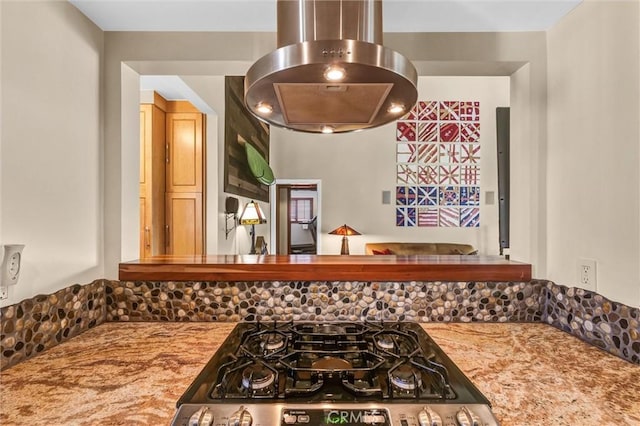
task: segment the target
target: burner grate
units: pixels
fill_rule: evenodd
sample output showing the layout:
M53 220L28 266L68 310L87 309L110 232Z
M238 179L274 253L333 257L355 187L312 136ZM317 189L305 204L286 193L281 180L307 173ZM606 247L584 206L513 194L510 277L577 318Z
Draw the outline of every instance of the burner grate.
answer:
M368 351L324 351L295 351L281 358L280 362L286 368L289 379L284 393L291 395L309 394L317 392L323 387L331 388L328 392L334 394L338 391L337 387L342 386L353 394L362 396L383 395L377 375L377 369L385 362L385 358Z
M287 350L289 337L284 333L278 330L263 330L249 335L239 348L246 355L252 357L260 357L268 359L277 356Z
M419 344L415 338L409 334L394 330L384 330L375 333L373 336L374 343L377 349L392 357L411 356L420 350Z
M276 398L279 396L280 382L281 375L277 368L263 361L249 358L236 358L231 361L223 364L218 371L220 382L212 388L211 397L215 399L263 399Z
M376 323L256 323L246 325L234 352L222 359L208 393L211 399L265 400L272 399L303 398L307 401L411 400L430 401L452 400L457 397L449 378L446 362L450 362L420 329L400 324Z
M388 370L388 379L389 387L387 396L391 398L412 399L425 399L440 400L455 399L456 395L451 388L449 383L447 370L441 365L422 357L412 357L410 358L404 358Z

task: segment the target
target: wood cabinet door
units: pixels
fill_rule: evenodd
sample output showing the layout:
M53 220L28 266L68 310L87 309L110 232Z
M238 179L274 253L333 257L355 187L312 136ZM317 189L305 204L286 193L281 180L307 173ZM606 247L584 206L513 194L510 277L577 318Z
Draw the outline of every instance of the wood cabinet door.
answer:
M166 192L170 193L181 192L203 192L203 121L202 114L189 112L183 113L176 113L172 112L166 114L167 161L166 168Z
M155 255L164 254L165 202L165 112L153 104L141 104L140 109L140 215L141 219L140 226L140 257L143 258Z
M166 254L175 255L202 255L204 243L203 215L202 194L198 193L166 193Z
M140 105L140 175L139 182L141 186L140 191L141 196L144 196L145 185L151 178L151 161L152 139L152 105L148 104Z
M151 221L150 215L147 207L148 205L147 201L144 197L140 197L140 257L141 259L149 257L152 255L151 246L151 229L150 225Z
M140 258L145 258L151 256L150 232L152 207L151 204L152 175L151 170L152 164L151 160L152 146L152 105L146 104L140 106L140 174L139 178L140 214L140 233L139 246L140 250L139 254Z

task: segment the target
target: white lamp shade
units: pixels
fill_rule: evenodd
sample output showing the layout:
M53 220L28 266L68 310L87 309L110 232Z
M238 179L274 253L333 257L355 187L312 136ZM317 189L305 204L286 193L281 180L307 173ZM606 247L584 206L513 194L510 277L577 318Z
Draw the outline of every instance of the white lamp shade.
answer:
M253 225L267 223L266 218L264 214L258 204L252 200L246 204L240 217L240 224L245 225Z

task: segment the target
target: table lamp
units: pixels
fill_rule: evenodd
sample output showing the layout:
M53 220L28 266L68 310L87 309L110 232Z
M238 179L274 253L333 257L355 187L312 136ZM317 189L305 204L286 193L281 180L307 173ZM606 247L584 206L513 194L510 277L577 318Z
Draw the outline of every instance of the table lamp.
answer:
M255 224L263 224L267 222L264 214L257 203L252 200L248 203L245 206L240 217L240 225L251 225L250 236L251 234L251 250L249 254L256 254L256 243Z
M345 224L328 233L334 235L343 235L342 242L341 251L340 255L349 255L348 236L357 235L362 235L359 232Z

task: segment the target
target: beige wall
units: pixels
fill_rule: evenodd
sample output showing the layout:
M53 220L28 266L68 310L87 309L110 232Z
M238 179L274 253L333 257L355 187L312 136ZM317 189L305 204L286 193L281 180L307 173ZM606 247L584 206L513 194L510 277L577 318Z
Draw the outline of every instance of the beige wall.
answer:
M0 3L1 17L2 96L1 161L1 181L0 244L19 243L26 244L19 283L9 291L9 298L0 302L4 306L41 293L49 293L74 283L85 283L104 276L102 236L101 125L103 32L67 2L4 2Z
M225 231L225 219L224 210L226 197L231 196L239 199L239 206L238 216L242 211L243 207L251 199L234 194L228 194L224 192L224 147L225 125L225 79L224 75L208 76L198 76L181 76L184 82L200 96L216 113L207 117L207 213L207 253L214 254L244 254L249 253L251 245L248 226L238 226L227 235ZM266 241L269 237L268 226L262 225L256 228L256 235L264 235L266 230ZM268 215L268 203L261 202L260 205L264 212ZM227 219L228 227L233 227L234 223L232 219ZM233 75L241 75L245 73L235 69Z
M139 190L140 168L140 117L139 94L140 90L139 75L126 64L121 64L122 95L121 122L121 136L127 151L130 155L122 155L121 160L121 181L132 184L123 185L121 197L122 208L123 212L137 212L133 214L125 214L121 216L120 228L121 240L121 258L125 261L138 259L140 251L139 244L140 239Z
M242 73L250 63L276 46L273 33L103 33L66 2L0 2L2 25L2 189L0 209L0 243L26 242L23 275L9 302L53 290L73 282L85 282L95 278L116 278L118 263L136 238L129 238L138 213L127 210L137 202L136 180L128 181L137 155L135 126L122 122L123 100L128 106L128 76L123 84L123 62L136 73L193 76L218 76ZM546 33L412 34L385 34L385 45L404 53L414 62L422 75L511 75L512 141L512 252L513 258L533 263L536 277L556 279L560 284L575 285L575 258L583 256L598 259L600 288L606 296L628 304L638 305L640 223L638 170L640 163L638 141L638 3L586 2L550 31ZM603 196L583 209L571 206L597 197L583 188L596 188ZM603 142L614 145L622 155L598 150ZM547 116L547 46L549 50L549 112ZM605 114L599 119L593 119L596 103ZM586 160L570 162L576 149ZM214 215L222 213L218 196ZM331 217L323 217L324 226L331 226ZM592 163L595 167L585 171L581 165ZM355 193L354 197L368 198L367 194ZM100 139L104 124L104 144Z
M335 135L322 135L304 134L273 128L271 149L274 172L279 179L321 179L323 184L322 195L322 227L317 235L322 241L322 254L335 254L340 252L341 238L326 233L345 222L363 234L349 239L351 254L364 254L364 243L375 241L408 241L456 242L472 244L484 254L498 254L497 204L485 205L484 191L497 191L495 112L496 106L509 106L509 77L420 77L418 84L419 100L478 100L481 105L481 187L483 195L481 209L481 228L451 228L395 227L396 149L396 122L367 131ZM382 205L382 193L385 189L392 194L391 204Z
M605 296L635 306L640 306L640 133L639 129L640 113L640 14L638 1L585 1L548 32L548 82L549 86L548 117L548 242L547 246L548 278L565 285L578 285L577 264L580 258L597 260L597 291Z
M537 168L543 162L538 156L534 156L535 148L530 137L533 124L528 113L532 104L531 85L531 64L526 64L511 75L510 82L511 103L510 120L510 198L510 255L516 260L532 259L536 252L542 251L539 247L545 231L540 229L546 210L538 209L536 203L542 202L543 196L534 196L533 188L545 177L542 173L537 173ZM539 261L534 267L534 277L545 277ZM522 188L526 188L531 191L530 195Z
M105 181L105 227L113 231L105 235L106 276L113 279L117 273L117 263L122 260L123 224L137 217L137 212L123 211L122 206L135 200L135 192L126 187L131 183L122 181L123 172L121 164L130 162L126 157L137 154L126 140L137 138L133 131L125 135L121 133L122 109L121 63L125 62L140 74L175 74L183 77L213 75L242 74L253 61L274 48L275 34L219 33L106 33L105 38L105 77L107 89L105 95ZM421 74L452 73L459 75L508 75L524 64L530 63L529 80L525 91L534 93L532 103L513 113L520 114L531 130L523 136L522 149L526 151L520 158L527 158L527 164L537 164L539 160L530 158L539 155L546 143L546 116L543 111L546 98L545 33L483 33L479 34L388 34L385 39L385 44L404 53L415 62ZM542 205L538 188L541 177L534 167L523 183L524 187L511 202L524 211L531 211L531 222L523 224L522 241L512 241L514 246L533 246L533 250L525 251L519 260L532 262L540 273L536 276L544 276L544 259L539 224L546 213L536 206ZM221 213L223 197L219 195L217 213ZM329 226L330 218L323 217L322 226ZM240 227L237 234L246 239ZM233 250L243 251L243 247L236 246ZM322 251L330 252L332 246L328 246ZM323 184L323 190L328 191L327 186ZM223 239L219 232L218 242ZM229 246L227 241L221 247Z
M131 159L140 156L136 141L140 134L131 126L123 127L123 106L132 94L132 88L123 83L121 69L123 63L138 74L155 75L179 75L218 114L216 127L208 127L207 154L209 161L213 155L214 164L208 163L207 172L207 252L220 252L213 249L219 245L227 252L247 253L250 246L247 227L238 227L225 241L223 214L224 198L221 165L221 143L224 133L224 113L219 113L224 94L222 75L242 75L251 64L254 58L267 53L275 42L275 34L219 33L131 33L113 32L105 34L105 107L105 146L104 153L105 175L105 228L110 230L105 235L105 276L116 279L118 262L131 260L138 243L129 238L124 230L138 218L136 177L123 164L134 164ZM233 241L234 232L238 238Z

